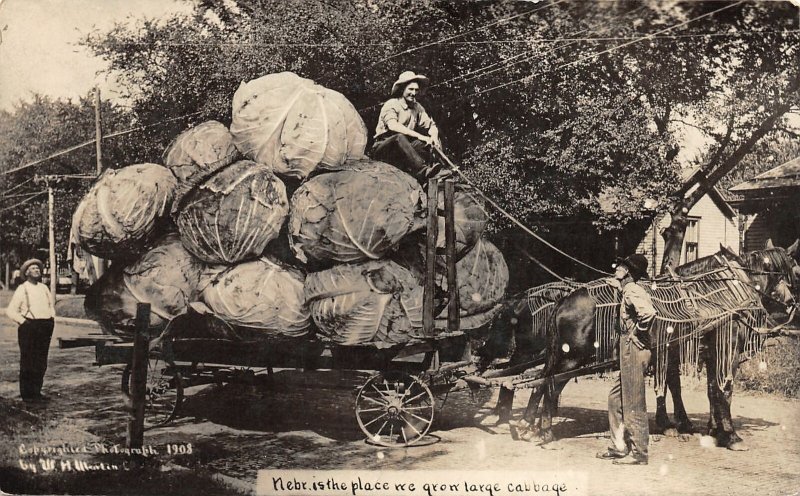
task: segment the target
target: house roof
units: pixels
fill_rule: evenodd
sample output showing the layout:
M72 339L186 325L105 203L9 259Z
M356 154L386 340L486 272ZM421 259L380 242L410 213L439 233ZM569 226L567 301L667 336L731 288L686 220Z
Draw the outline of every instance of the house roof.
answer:
M761 190L766 190L782 188L800 188L800 156L783 164L758 175L749 180L730 188L731 192L743 194L754 193Z
M736 216L736 212L729 203L728 200L721 190L714 186L709 190L707 194L717 206L727 217L732 218ZM702 168L698 166L694 168L687 168L681 169L681 179L684 185L685 184L689 183L700 170Z

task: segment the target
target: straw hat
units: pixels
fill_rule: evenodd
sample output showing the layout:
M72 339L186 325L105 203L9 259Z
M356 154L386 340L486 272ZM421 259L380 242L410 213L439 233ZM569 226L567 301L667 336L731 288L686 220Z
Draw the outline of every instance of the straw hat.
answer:
M406 71L401 73L396 82L393 84L391 94L393 95L397 93L400 88L413 81L417 81L421 89L423 89L429 84L429 79L425 76L420 74L416 74L412 71Z
M44 267L43 261L33 258L26 261L22 264L20 268L20 272L23 277L27 277L27 271L30 267L34 265L38 265L41 271Z

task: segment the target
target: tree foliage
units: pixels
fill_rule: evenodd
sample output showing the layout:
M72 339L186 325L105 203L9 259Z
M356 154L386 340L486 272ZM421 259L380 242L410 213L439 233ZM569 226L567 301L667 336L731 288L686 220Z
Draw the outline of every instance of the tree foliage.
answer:
M191 117L146 129L136 135L138 155L149 161L159 161L161 152L188 124L210 119L230 123L231 97L240 83L272 72L291 71L345 94L354 104L371 130L394 79L405 69L428 75L433 83L422 100L439 125L446 150L472 180L526 224L550 226L554 219L590 219L600 232L614 232L653 213L643 209L647 199L657 200L661 211L679 212L685 207L677 157L685 122L706 129L710 149L703 167L715 177L732 168L770 131L782 124L786 106L797 106L797 32L797 8L783 2L674 2L620 0L609 2L469 2L396 0L194 0L192 13L117 25L110 31L92 33L85 41L107 64L126 91L137 124L150 125L178 115ZM498 229L510 224L496 216Z
M0 112L0 172L10 171L95 138L95 115L92 97L88 96L77 101L54 100L46 96L36 95L31 102L19 102L11 112ZM35 179L50 175L94 175L96 170L95 145L90 143L85 146L32 166L0 176L0 191L4 192L0 208L4 209L0 214L0 242L3 246L3 260L15 263L22 258L38 255L37 250L48 246L48 194L32 195L46 191L46 184ZM79 179L63 179L52 182L54 190L54 222L57 254L66 255L72 213L91 182ZM137 157L129 135L104 141L104 165L115 168L126 165ZM123 111L106 102L101 109L108 131L131 125L130 117Z

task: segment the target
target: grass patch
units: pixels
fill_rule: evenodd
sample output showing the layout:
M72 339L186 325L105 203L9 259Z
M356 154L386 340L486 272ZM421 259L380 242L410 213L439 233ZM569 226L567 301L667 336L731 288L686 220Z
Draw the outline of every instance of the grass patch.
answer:
M778 394L790 398L800 398L800 339L789 337L782 337L768 340L763 350L752 359L742 364L737 375L737 388L753 391Z

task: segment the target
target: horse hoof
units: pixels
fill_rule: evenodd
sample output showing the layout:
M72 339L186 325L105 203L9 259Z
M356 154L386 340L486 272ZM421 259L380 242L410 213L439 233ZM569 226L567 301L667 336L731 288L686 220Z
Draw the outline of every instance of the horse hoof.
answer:
M677 429L679 434L693 435L695 432L694 426L691 423L687 424L683 424L683 423L678 425Z
M678 430L674 427L670 427L664 430L664 436L669 437L678 437Z
M745 445L743 441L738 441L733 443L732 443L727 446L728 449L734 451L748 451L749 447Z

